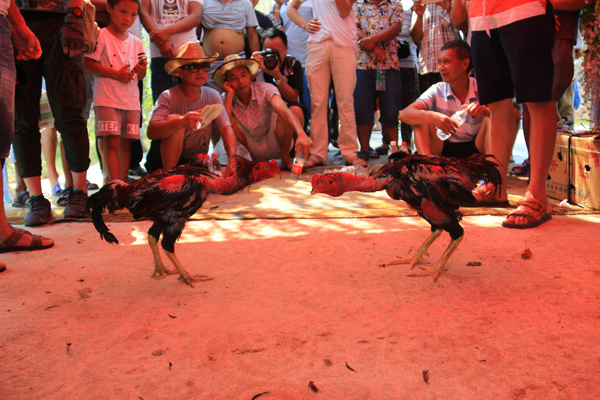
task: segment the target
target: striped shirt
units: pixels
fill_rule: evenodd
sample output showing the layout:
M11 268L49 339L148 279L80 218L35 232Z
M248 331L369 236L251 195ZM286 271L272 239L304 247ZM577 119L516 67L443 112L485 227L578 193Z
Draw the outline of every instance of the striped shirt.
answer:
M424 105L426 111L434 111L439 112L450 117L457 111L462 110L462 105L459 99L454 95L450 84L443 82L439 82L433 85L428 89L416 100ZM464 124L460 126L452 136L448 140L454 143L470 142L476 138L484 118L473 118L469 115ZM465 103L466 105L477 101L477 88L475 78L469 77L469 88Z
M472 31L488 31L494 29L525 19L545 14L546 10L546 0L473 0L469 12L469 16Z

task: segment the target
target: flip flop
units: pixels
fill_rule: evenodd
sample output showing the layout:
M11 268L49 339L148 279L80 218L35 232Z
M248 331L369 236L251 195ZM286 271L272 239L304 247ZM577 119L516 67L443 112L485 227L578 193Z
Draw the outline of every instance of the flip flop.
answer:
M99 188L99 187L96 183L92 183L88 180L86 180L87 189L88 191L93 190L98 190Z
M324 164L318 157L314 155L310 155L304 165L304 168L310 168L314 167L323 166Z
M13 227L14 231L4 242L0 243L0 253L19 251L26 251L46 249L52 247L54 244L54 242L48 245L43 245L41 236L33 234L28 231L21 229ZM32 238L31 243L28 245L23 246L23 245L18 246L16 245L19 241L24 235L30 235Z
M12 207L21 208L27 208L29 207L29 203L30 195L27 189L18 194L16 198L12 203Z
M522 206L526 207L532 211L517 209L511 212L507 218L511 216L516 217L524 217L528 222L524 224L520 224L508 222L507 220L503 221L502 226L507 228L522 229L527 229L536 227L551 219L553 217L546 210L544 206L538 201L534 199L522 199L517 203L517 207Z
M52 195L54 196L58 196L62 190L62 189L59 183L57 183L52 189Z

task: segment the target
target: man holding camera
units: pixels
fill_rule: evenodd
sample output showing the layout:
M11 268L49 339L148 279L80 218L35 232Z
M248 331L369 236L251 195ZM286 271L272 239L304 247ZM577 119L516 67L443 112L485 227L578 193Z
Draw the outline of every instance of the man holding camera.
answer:
M265 36L263 45L264 51L260 52L255 52L251 55L260 65L261 71L257 76L257 81L262 81L273 84L277 87L281 96L290 109L299 120L301 125L304 125L305 115L306 109L299 102L299 98L303 91L304 82L301 63L293 56L287 54L288 48L287 36L284 31L277 29L270 29L265 32Z

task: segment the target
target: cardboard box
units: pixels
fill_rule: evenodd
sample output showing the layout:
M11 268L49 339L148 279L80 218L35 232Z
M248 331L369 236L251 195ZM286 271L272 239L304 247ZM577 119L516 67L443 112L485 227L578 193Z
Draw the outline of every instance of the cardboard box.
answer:
M585 132L572 135L559 133L557 137L546 189L548 196L560 200L568 199L569 203L579 205L593 209L600 209L600 135Z

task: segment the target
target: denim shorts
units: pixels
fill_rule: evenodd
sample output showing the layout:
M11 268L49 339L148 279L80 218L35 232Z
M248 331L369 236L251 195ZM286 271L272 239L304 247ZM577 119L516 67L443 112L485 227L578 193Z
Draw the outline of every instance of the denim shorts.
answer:
M402 79L400 70L390 69L385 70L385 91L375 91L377 70L367 70L357 69L357 80L354 95L355 118L357 124L372 124L376 105L376 100L379 100L380 121L383 125L390 126L398 126L398 114L401 108L402 100Z

